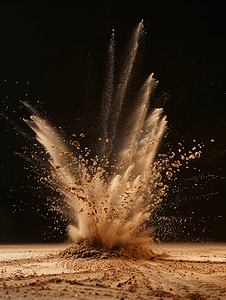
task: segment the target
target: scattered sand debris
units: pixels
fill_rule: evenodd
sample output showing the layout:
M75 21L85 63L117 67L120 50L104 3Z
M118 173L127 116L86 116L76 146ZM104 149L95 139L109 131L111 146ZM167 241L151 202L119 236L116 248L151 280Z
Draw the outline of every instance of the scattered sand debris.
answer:
M82 133L81 132L80 137L84 137L83 138L86 136L84 135L86 134Z
M73 137L76 137L76 134L72 134Z

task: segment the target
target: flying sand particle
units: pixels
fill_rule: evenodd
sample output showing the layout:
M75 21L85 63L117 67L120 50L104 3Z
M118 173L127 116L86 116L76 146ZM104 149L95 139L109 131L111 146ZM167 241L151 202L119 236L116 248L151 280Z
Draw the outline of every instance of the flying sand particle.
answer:
M80 147L80 143L77 141L75 141L71 144L76 147Z

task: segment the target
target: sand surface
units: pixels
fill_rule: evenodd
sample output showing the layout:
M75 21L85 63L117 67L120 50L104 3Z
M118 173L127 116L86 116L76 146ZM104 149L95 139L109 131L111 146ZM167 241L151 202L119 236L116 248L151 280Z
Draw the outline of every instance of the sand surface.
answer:
M129 259L111 256L101 257L91 255L89 251L85 258L80 255L64 258L61 252L70 246L66 244L12 245L0 245L0 299L99 299L217 299L226 299L226 244L196 244L168 243L152 245L152 250L157 254L155 258L147 260L139 259Z

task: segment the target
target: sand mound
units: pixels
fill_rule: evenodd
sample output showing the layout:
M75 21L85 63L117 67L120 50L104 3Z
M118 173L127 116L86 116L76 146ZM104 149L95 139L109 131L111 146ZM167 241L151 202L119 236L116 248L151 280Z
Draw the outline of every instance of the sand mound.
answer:
M159 254L155 254L150 248L150 245L142 244L124 244L118 245L110 250L106 247L102 245L98 245L92 244L87 240L82 240L77 243L74 243L67 248L59 254L61 258L67 259L76 259L80 258L89 259L96 259L100 260L110 258L123 258L136 260L139 259L145 259L152 260L160 257Z

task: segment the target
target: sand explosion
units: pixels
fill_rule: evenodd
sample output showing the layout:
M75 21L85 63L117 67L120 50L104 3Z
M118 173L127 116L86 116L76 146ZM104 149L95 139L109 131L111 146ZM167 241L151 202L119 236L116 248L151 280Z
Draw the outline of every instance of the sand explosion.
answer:
M145 247L150 244L151 240L146 225L153 211L161 202L166 195L168 187L163 181L172 179L173 174L181 167L181 161L174 159L175 153L169 156L157 153L162 138L166 130L167 122L162 109L157 108L148 113L150 97L158 82L154 79L152 73L147 79L135 97L136 104L134 109L125 121L123 136L123 142L116 143L119 119L137 52L139 39L145 29L142 20L136 28L131 38L130 49L121 74L117 84L114 83L115 45L114 31L113 31L109 47L108 73L107 74L105 90L103 94L100 137L97 144L100 155L92 157L89 149L80 147L80 139L85 138L85 134L73 134L73 140L67 144L58 130L40 116L29 104L24 103L32 112L30 119L25 121L35 133L38 142L44 147L48 157L48 163L44 166L49 175L40 178L60 194L61 201L57 208L53 200L52 205L69 218L68 232L72 241L76 243L85 240L91 245L101 246L109 250L124 247L130 248ZM199 157L201 152L194 151L188 159Z

